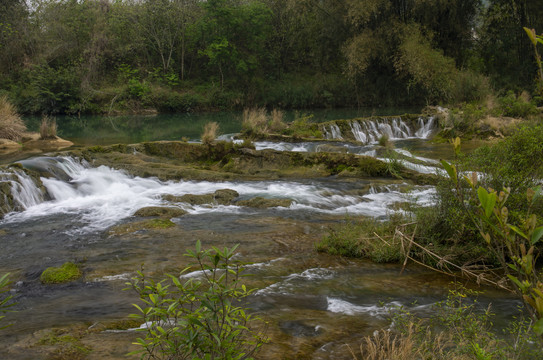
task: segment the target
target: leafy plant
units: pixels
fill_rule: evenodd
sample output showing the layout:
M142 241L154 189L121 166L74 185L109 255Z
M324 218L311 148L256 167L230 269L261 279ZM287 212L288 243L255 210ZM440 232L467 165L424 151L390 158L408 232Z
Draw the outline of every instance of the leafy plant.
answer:
M499 262L501 269L514 285L515 292L524 303L534 323L533 330L538 336L543 336L543 278L536 266L539 253L538 243L543 236L543 226L540 226L536 215L531 213L531 208L541 191L541 187L529 188L526 195L526 212L519 217L519 221L515 224L510 222L509 211L505 205L510 193L510 189L506 188L498 194L495 190L488 190L481 186L477 187L478 178L475 173L470 176L462 175L454 165L442 160L444 168L455 185L457 195L464 206L464 210L483 238L488 248ZM455 151L459 153L460 139L456 138L454 142ZM468 184L470 190L466 191L462 185L462 181ZM477 204L476 208L469 206L470 201Z
M198 240L194 251L189 250L185 255L194 260L199 271L200 277L186 274L191 267L185 268L179 276L171 275L158 282L146 278L142 270L128 285L139 294L144 306L134 305L140 313L130 316L145 323L140 330L145 334L134 343L142 348L130 354L140 354L143 359L251 359L266 340L262 334L250 327L261 319L248 314L248 309L241 306L241 301L253 292L240 283L243 269L242 264L233 259L237 246L221 249L214 247L209 250L203 250Z
M12 295L3 296L5 295L2 295L9 291L9 286L11 283L9 279L9 272L0 277L0 314L4 314L10 311L9 308L14 305L11 301L13 297ZM3 329L11 325L6 325L4 326L0 326L0 329ZM0 315L0 320L4 319L6 315Z

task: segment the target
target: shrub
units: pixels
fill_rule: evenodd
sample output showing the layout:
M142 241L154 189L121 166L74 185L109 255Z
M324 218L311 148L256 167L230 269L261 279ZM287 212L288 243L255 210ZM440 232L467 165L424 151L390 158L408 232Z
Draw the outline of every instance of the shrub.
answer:
M40 139L44 140L49 139L55 139L57 134L57 128L56 119L52 117L46 116L44 116L41 123L40 128Z
M209 122L205 124L201 140L203 144L208 145L212 144L215 139L216 139L219 128L219 126L217 122Z
M262 334L250 328L258 319L247 313L247 309L240 306L240 301L253 292L239 282L244 267L233 259L237 245L231 248L203 250L198 240L195 251L188 251L185 255L194 260L196 266L201 272L201 277L183 277L190 268L184 269L179 276L169 275L167 279L156 282L145 277L142 270L128 285L139 294L143 307L135 305L139 312L130 316L143 322L147 325L140 330L146 335L136 340L141 349L130 354L141 354L142 358L165 359L251 359L265 341Z
M516 117L525 118L531 115L535 115L539 112L535 104L530 101L524 96L516 96L511 90L505 96L498 98L499 108L501 112L504 116Z
M26 130L26 127L24 123L13 106L9 101L6 96L0 96L0 138L7 139L15 141L19 141Z

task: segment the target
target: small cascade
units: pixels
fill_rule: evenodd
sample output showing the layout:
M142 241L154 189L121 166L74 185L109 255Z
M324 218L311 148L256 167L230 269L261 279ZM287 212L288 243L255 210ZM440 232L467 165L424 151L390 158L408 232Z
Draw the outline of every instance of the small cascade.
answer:
M325 125L322 128L324 135L327 140L343 140L343 137L340 129L338 125L336 124L331 124L329 130L329 132Z
M2 195L0 198L0 215L13 211L20 211L36 205L44 201L45 197L45 193L39 180L32 177L22 170L16 169L12 169L0 172L0 191Z
M424 139L428 138L432 131L434 127L434 117L429 117L425 123L425 118L419 117L418 122L419 130L416 131L415 135L417 138L421 138Z
M349 122L352 134L357 141L366 144L376 144L382 136L385 136L392 140L414 138L427 138L433 129L434 123L433 118L428 118L427 122L423 117L418 119L418 129L413 136L413 132L407 124L400 118L394 118L392 119L380 119L354 120Z

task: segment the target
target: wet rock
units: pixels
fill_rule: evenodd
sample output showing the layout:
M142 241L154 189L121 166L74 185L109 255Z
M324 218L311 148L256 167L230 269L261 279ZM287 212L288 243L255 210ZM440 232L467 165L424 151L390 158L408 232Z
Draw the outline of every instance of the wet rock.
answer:
M228 205L232 203L234 199L238 197L239 193L234 190L228 189L220 189L214 193L197 195L193 194L188 194L181 196L167 195L163 195L161 199L171 202L188 203L191 205L200 205L213 204Z
M260 208L283 207L290 207L294 200L288 199L269 199L261 197L257 197L247 200L242 200L237 202L236 205L240 206L244 206L256 208Z
M225 205L231 204L235 198L236 198L240 195L237 191L229 189L221 189L214 192L214 199L218 204Z
M149 207L145 207L140 209L135 212L134 216L145 217L157 216L158 217L166 217L170 218L183 216L188 213L186 211L178 208L168 207L164 207L153 206Z

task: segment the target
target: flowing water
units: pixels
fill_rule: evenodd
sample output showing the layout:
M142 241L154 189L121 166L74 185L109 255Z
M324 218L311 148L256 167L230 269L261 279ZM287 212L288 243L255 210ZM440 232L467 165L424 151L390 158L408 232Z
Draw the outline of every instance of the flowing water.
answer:
M89 330L122 318L133 311L136 294L121 290L143 263L151 276L178 271L188 263L183 255L199 238L204 246L240 244L238 258L248 263L248 284L259 289L249 300L250 307L269 321L269 334L274 342L265 346L260 357L267 359L293 358L326 359L350 358L344 344L359 342L361 337L389 324L387 314L390 307L401 306L423 314L431 311L431 305L443 299L451 279L411 265L401 276L399 265L378 265L365 261L341 258L315 253L314 245L326 232L328 226L351 216L366 216L385 219L405 202L432 203L434 190L431 186L415 186L400 180L327 178L253 182L247 181L223 182L172 181L164 182L151 178L139 178L108 167L94 167L79 158L42 156L19 161L23 167L41 171L42 188L21 171L0 173L0 182L10 184L13 197L13 210L0 221L0 273L10 272L16 281L11 290L18 304L7 318L14 324L0 336L0 350L11 359L31 359L44 357L36 344L47 328L79 326ZM385 158L375 143L378 130L390 132L399 161L420 172L437 172L436 159L452 155L429 147L427 141L433 127L424 122L412 129L399 123L363 124L354 120L350 125L359 140L358 144L342 142L338 129L330 129L334 141L303 143L257 142L255 148L285 151L337 151ZM292 199L291 207L259 209L233 205L191 205L187 203L171 203L163 199L163 195L208 194L220 189L232 189L239 193L238 201L255 197ZM86 344L93 347L90 358L123 358L136 335L133 331L97 331L85 337ZM139 221L133 215L139 208L156 205L178 207L188 214L174 219L175 227L162 230L126 230ZM84 280L64 285L46 286L40 284L39 276L46 267L60 265L68 261L78 262L84 270ZM495 311L505 317L515 314L518 303L505 294L489 290L483 303L492 301Z

